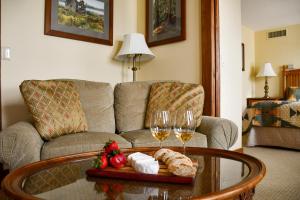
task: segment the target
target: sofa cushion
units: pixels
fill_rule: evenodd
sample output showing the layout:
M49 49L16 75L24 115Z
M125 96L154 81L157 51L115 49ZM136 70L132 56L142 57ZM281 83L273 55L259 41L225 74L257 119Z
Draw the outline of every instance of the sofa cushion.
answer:
M154 138L151 133L149 129L145 129L141 130L138 130L127 132L120 134L123 137L132 144L133 147L155 147L159 146L159 141L155 139ZM207 147L207 141L206 136L200 133L195 132L195 133L190 141L186 143L186 146L191 147ZM161 144L164 146L182 146L182 144L176 137L174 133L171 133L169 137Z
M88 125L89 132L108 132L115 133L115 123L113 103L114 101L113 90L110 84L108 83L95 82L79 80L73 80L77 89L79 93L81 102L84 110Z
M67 135L61 136L44 144L42 149L41 156L41 160L66 155L91 151L96 151L102 149L107 141L111 140L115 140L119 144L120 148L132 148L131 143L127 141L119 135L113 133L97 132L88 132L84 133L80 133L71 135Z
M87 131L88 127L84 112L80 101L79 94L75 87L74 83L71 81L47 80L48 81L32 80L28 80L21 83L20 89L26 103L33 117L34 123L37 130L43 139L48 140L65 134L69 134Z
M146 109L150 88L153 81L147 82L135 82L121 83L116 85L114 92L115 102L114 102L116 122L116 127L118 132L124 132L133 130L144 129L144 122Z
M204 92L203 88L200 84L196 84L173 82L161 82L152 84L151 89L149 96L146 114L145 119L145 127L148 128L150 127L150 122L151 114L157 110L164 110L175 111L179 109L186 108L191 108L193 112L196 122L197 126L199 126L201 122L204 100Z

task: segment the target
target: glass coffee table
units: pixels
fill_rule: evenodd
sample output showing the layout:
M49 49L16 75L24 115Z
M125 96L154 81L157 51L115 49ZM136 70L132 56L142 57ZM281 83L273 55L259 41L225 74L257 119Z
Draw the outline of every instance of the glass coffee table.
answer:
M186 148L186 154L192 159L198 162L198 170L193 184L172 184L138 181L131 181L118 179L100 178L90 177L85 174L86 170L92 167L93 160L99 152L91 152L55 158L34 163L18 169L10 173L4 180L2 184L2 188L6 195L12 199L62 199L66 200L97 199L160 199L166 200L171 199L239 199L244 200L251 199L254 195L256 185L261 181L266 172L265 165L257 159L248 155L230 151L205 148L191 148ZM133 148L121 150L127 154L135 152L153 153L159 148ZM182 148L173 147L173 150L181 152Z

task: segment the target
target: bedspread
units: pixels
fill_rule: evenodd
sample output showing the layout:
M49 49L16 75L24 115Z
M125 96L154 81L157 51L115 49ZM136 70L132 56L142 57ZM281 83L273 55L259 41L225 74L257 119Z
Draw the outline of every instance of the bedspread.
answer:
M300 102L282 101L275 100L277 101L266 101L256 102L249 106L247 108L243 116L243 133L247 133L251 128L252 126L271 127L287 127L300 128Z

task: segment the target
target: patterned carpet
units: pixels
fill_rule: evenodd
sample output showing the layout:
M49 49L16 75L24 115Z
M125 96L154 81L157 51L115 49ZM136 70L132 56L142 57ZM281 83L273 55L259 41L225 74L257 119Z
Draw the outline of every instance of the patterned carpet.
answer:
M258 158L264 162L266 166L267 170L266 175L260 184L256 187L256 193L253 200L300 200L300 151L286 150L282 149L268 148L256 147L254 148L244 148L244 152Z

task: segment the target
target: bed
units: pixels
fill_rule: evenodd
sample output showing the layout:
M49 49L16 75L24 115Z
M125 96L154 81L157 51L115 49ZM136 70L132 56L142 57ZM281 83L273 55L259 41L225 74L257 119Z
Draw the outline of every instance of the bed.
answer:
M243 116L243 133L246 137L245 138L244 145L249 146L273 146L294 149L300 150L300 101L292 98L290 101L292 95L289 95L289 99L286 98L288 92L296 88L298 92L297 86L300 88L300 69L288 69L287 66L283 66L282 76L283 74L283 91L285 98L282 100L256 102L248 106Z

